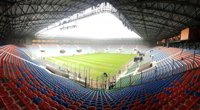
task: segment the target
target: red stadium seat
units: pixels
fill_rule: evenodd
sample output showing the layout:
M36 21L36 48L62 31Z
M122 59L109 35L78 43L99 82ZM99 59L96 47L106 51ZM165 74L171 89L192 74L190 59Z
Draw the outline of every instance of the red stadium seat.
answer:
M72 105L70 108L73 110L77 110L78 107L76 105Z
M67 110L67 108L66 108L62 105L60 105L56 108L59 110Z
M96 110L96 107L92 106L88 107L88 110Z
M25 106L30 110L38 110L39 109L37 105L33 103L31 103Z
M23 97L22 99L22 103L23 101L24 105L28 105L32 103L32 100L31 99L27 97Z
M15 103L15 101L12 97L8 96L4 96L6 97L2 97L2 102L3 100L4 105L10 105Z
M20 106L16 104L12 104L10 105L6 105L6 110L22 110Z
M38 104L40 109L43 110L50 110L51 108L51 107L48 103L44 102L41 102Z
M9 96L9 94L5 89L1 91L0 90L0 95L1 97L8 96Z

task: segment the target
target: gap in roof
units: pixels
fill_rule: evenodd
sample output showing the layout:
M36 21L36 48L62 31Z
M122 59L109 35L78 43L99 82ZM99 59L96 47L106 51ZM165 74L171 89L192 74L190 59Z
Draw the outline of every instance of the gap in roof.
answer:
M140 39L141 37L133 31L132 31L125 26L123 22L116 17L112 12L117 13L117 10L107 3L102 3L97 7L93 7L88 9L83 12L74 15L70 17L64 19L58 22L53 24L35 34L40 38L45 37L51 37L55 38L57 37L76 38L81 38L100 39L118 39L129 38ZM118 14L120 17L124 17L122 15ZM90 15L89 17L85 17L83 16L88 16L86 15Z

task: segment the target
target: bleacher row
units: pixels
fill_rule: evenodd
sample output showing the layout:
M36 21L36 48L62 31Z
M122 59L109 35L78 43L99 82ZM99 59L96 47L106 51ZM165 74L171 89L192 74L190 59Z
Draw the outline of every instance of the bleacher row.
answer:
M152 76L149 81L153 80L151 78L155 78L156 77L159 79L167 77L173 74L181 73L192 69L200 66L200 56L199 54L195 54L195 56L193 53L194 49L191 53L191 50L190 52L186 50L179 53L180 49L179 50L175 48L170 48L170 51L168 50L169 53L167 58L163 60L156 64L156 67L151 70L149 70L154 72L150 73L147 71L142 74L144 74L144 78L148 78L148 77ZM146 73L149 76L147 77L145 77L145 76ZM143 79L146 81L148 81L148 79ZM168 57L172 55L175 55L171 57ZM159 54L158 56L155 57L159 57ZM179 54L175 54L177 53L178 53ZM153 74L156 73L158 74Z
M181 73L192 69L200 66L200 56L199 51L195 50L183 50L175 48L159 47L147 51L146 55L147 54L149 54L153 55L152 61L156 61L157 62L155 67L153 67L150 69L146 71L141 72L141 74L132 74L128 76L122 78L117 82L117 86L115 87L125 87L129 86L133 84L137 84L149 82L158 79L162 79L172 75L173 74ZM194 57L194 51L196 53ZM155 60L156 59L158 60Z
M169 57L170 56L178 53L182 50L177 48L172 48L168 47L170 48L162 47L157 47L152 49L148 51L147 50L147 54L150 54L152 57L152 61L159 61Z
M77 84L70 80L50 73L43 68L35 64L25 56L23 52L19 51L17 47L10 45L0 48L1 53L0 58L0 109L11 110L38 110L36 109L45 110L103 110L126 110L130 109L135 110L140 110L151 109L156 110L160 109L167 110L173 109L182 110L190 110L188 109L198 110L200 107L200 69L191 70L185 73L175 74L162 80L158 80L140 85L127 87L123 89L117 90L106 91L100 90L92 90L88 88L85 88ZM20 57L24 59L18 58Z

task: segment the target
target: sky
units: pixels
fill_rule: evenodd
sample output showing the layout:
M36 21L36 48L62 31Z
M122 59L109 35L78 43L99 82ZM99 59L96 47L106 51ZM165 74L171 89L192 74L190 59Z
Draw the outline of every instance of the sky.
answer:
M59 29L63 27L63 26L58 27L48 30L44 32L40 33L41 34L46 37L46 36L57 37L63 37L78 38L82 38L101 39L106 39L121 38L119 39L126 38L141 38L136 33L130 30L126 27L123 24L117 17L110 13L102 13L98 14L91 16L66 24L65 25L64 27L68 27L71 26L76 25L76 28L71 28L63 30Z

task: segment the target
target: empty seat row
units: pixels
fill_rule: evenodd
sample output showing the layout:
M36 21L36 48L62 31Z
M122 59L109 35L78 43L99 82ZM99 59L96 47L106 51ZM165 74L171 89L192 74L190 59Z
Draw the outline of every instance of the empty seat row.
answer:
M107 110L117 110L124 109L122 110L130 109L134 110L145 109L156 109L154 110L162 109L167 110L171 108L180 110L189 109L195 109L199 108L199 102L200 98L199 94L200 90L200 69L196 69L185 72L186 73L174 74L163 79L159 79L150 82L128 87L118 90L94 90L87 88L83 87L69 79L64 78L60 76L50 73L45 69L35 64L30 60L22 58L25 57L15 46L6 46L0 49L5 53L0 55L1 64L0 62L1 71L0 84L0 109L13 110L24 109L31 110L35 109L48 110L100 110L104 109ZM7 49L12 51L4 52Z

